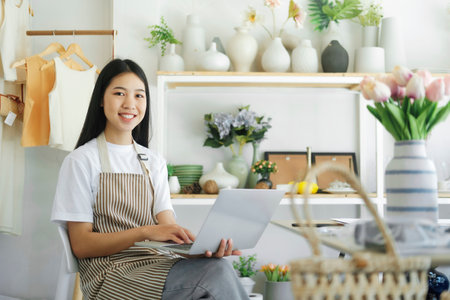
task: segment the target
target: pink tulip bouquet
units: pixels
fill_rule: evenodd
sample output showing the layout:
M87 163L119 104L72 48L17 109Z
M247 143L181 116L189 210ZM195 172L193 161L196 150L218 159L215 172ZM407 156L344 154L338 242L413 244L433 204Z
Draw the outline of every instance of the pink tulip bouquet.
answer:
M409 140L417 140L426 139L428 135L437 123L445 120L450 112L450 102L448 102L450 95L450 75L443 78L433 78L430 72L424 70L420 70L414 73L410 70L404 67L396 66L391 74L385 74L375 77L365 76L360 84L361 92L366 99L374 101L374 106L370 105L366 106L369 110L383 125L396 141Z

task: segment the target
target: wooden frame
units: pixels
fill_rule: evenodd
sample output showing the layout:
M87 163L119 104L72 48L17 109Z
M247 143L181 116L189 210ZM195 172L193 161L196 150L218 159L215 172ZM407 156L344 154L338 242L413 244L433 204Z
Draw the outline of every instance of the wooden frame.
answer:
M291 181L302 181L306 173L308 167L307 158L307 152L264 152L264 159L277 163L278 172L270 174L270 180L272 181L274 188L278 184L287 184Z
M328 161L335 161L336 163L348 166L349 170L356 175L358 175L357 165L356 160L356 156L354 152L346 152L338 153L328 152L324 153L312 152L312 164L319 164ZM317 177L317 183L320 189L324 189L328 188L330 183L336 180L346 182L342 177L336 174L330 173L324 173Z

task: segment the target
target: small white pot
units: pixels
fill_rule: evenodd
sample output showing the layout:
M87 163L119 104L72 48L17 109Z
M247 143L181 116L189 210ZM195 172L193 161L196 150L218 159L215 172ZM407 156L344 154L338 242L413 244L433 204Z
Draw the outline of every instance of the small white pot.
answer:
M255 281L249 277L239 277L239 279L242 285L249 295L252 293L253 288L255 284Z
M204 71L213 71L224 72L229 70L230 64L230 60L226 55L222 53L217 51L217 47L215 42L212 42L210 49L202 54L199 59L197 66L197 70Z
M179 185L178 177L176 176L170 176L169 179L169 189L171 194L178 194L180 192L181 188L180 183Z

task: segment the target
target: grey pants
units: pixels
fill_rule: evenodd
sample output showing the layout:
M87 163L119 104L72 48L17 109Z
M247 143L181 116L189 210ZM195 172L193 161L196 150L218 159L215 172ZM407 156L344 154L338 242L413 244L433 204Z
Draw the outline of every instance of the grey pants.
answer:
M162 296L162 300L186 300L191 299L232 300L249 299L248 295L240 283L234 270L230 262L224 259L208 258L197 258L195 259L185 259L181 260L174 265L168 274Z

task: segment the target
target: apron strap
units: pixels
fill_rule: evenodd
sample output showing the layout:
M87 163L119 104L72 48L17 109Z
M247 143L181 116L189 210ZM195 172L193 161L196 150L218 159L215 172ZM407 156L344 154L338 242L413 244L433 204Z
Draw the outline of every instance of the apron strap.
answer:
M107 173L111 173L112 171L107 148L106 139L103 131L97 138L98 147L100 160L102 172Z
M151 170L150 169L148 165L149 161L149 160L146 154L140 153L139 153L136 142L133 139L133 145L135 150L137 154L137 157L139 161L145 177L146 177L149 183L151 192L152 199L151 210L151 214L154 224L158 224L154 214L154 204L156 200L155 198L154 187L152 180Z

